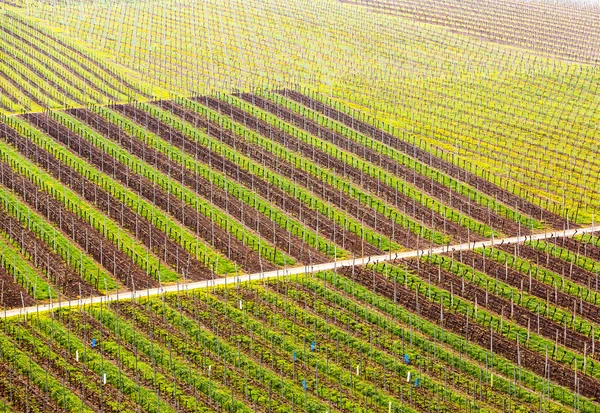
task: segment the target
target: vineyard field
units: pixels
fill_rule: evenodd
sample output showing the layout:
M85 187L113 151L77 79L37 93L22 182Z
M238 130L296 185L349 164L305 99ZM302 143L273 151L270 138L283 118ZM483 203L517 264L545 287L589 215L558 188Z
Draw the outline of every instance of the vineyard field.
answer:
M117 411L141 409L151 411L383 411L553 411L596 411L600 378L596 348L598 315L598 275L577 264L564 272L567 260L551 259L559 249L573 252L576 244L591 252L577 257L597 269L595 235L553 238L544 242L555 246L544 253L542 242L503 245L492 248L340 268L333 271L298 274L291 277L215 286L205 289L115 301L106 304L82 305L5 319L2 323L2 383L31 381L27 394L11 394L7 403L19 410L26 401L33 406L46 403L57 411ZM44 369L57 380L44 379Z
M600 413L600 156L600 5L587 0L0 0L0 412L47 413L299 413Z
M34 19L39 25L59 27L66 36L94 46L108 57L108 61L135 72L140 83L152 78L152 83L183 96L210 94L215 91L308 87L360 113L369 121L394 126L398 138L417 142L424 150L454 154L454 163L489 180L508 182L540 207L548 202L580 223L590 224L600 205L597 146L599 114L598 31L600 13L596 3L583 0L561 2L514 0L491 2L440 0L424 2L404 0L375 1L369 0L346 1L228 0L224 8L222 0L196 1L171 0L157 3L153 0L133 2L36 2L18 14L25 19Z
M546 228L565 229L577 227L554 212L542 209L506 189L457 168L444 159L434 157L384 131L377 130L306 95L288 90L277 93L226 95L81 108L4 117L0 144L4 222L2 232L14 246L14 257L25 257L29 267L18 269L5 259L4 269L17 274L29 297L43 289L46 299L57 297L51 285L68 299L122 289L149 288L164 283L190 281L299 265L311 265L328 261L480 240L491 236L502 237L529 234Z

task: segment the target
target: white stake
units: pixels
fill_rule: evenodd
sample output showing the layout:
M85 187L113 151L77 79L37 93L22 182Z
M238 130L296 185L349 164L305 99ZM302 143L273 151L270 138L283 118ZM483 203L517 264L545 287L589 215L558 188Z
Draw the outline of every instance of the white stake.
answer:
M407 377L406 382L410 382L411 378L411 372L409 371L407 375Z
M103 373L103 384L106 385L106 373Z
M79 353L77 349L76 354L76 362L79 362Z

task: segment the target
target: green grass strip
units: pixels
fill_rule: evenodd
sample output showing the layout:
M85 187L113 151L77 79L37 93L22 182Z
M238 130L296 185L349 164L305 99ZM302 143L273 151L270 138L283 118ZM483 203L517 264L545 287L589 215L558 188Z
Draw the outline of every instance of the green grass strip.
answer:
M550 397L566 406L573 406L575 395L568 389L550 382L530 371L522 368L502 357L486 350L474 343L467 341L462 337L444 329L444 333L437 337L439 342L447 344L457 351L483 363L488 363L491 369L495 369L506 377L513 377L516 371L520 372L522 382L535 391L550 395ZM370 290L336 273L324 272L315 274L316 277L325 281L332 286L373 307L390 315L406 324L409 324L428 336L433 337L435 332L440 329L438 325L416 315L390 300L374 293ZM596 412L598 407L594 402L584 397L577 396L582 411L590 412ZM520 387L513 391L524 392ZM494 379L494 389L498 383ZM387 269L384 273L388 273Z
M115 290L119 284L91 258L82 250L75 245L71 240L58 230L42 216L27 205L13 193L0 185L0 204L4 210L16 218L30 230L35 233L37 237L46 243L54 253L59 255L88 282L94 286L98 285L98 289L104 293Z
M532 278L544 283L576 298L581 298L585 301L598 306L598 300L600 297L600 293L591 290L574 282L563 276L553 272L524 259L494 248L484 248L486 249L477 248L474 251L492 259L520 272L527 275L531 274Z
M600 237L596 236L591 233L585 233L587 234L578 235L574 236L574 239L579 240L585 243L594 245L594 246L598 247L600 243ZM597 229L600 231L600 228Z
M211 380L204 375L191 370L187 360L166 350L159 344L154 343L138 332L134 326L120 318L116 314L105 307L101 310L97 305L86 310L104 326L108 328L120 338L132 344L140 352L150 358L179 379L194 387L203 394L210 395L218 404L227 409L233 409L237 412L245 412L250 413L252 410L242 403L236 400L232 401L229 389L225 389L217 382ZM161 387L166 385L171 386L172 382L161 383ZM108 347L106 343L99 343L104 348ZM181 390L177 390L180 398L182 396ZM121 349L121 355L125 350ZM109 343L114 346L114 342ZM131 357L129 352L127 357Z
M77 73L102 91L116 97L120 101L128 101L127 95L118 91L111 86L96 73L94 71L88 61L88 68L92 70L85 69L80 62L81 56L75 51L61 46L55 42L48 42L49 38L37 35L34 30L27 28L27 26L16 21L11 18L4 18L2 21L10 31L34 45L40 50L38 51L23 43L22 47L36 56L54 56L63 64L69 68L73 73ZM70 79L78 82L82 88L89 89L92 94L105 103L109 103L107 96L96 96L100 93L94 89L85 82L70 78ZM51 59L47 59L46 63L50 64ZM57 69L62 66L57 64Z
M586 336L590 336L593 330L597 341L600 337L600 328L594 331L593 324L588 320L582 317L574 315L573 311L552 305L548 302L524 291L519 288L508 285L500 280L479 271L473 271L472 267L439 255L431 255L423 259L435 265L439 265L476 286L485 290L486 289L493 294L508 300L513 300L514 304L526 309L534 313L538 313L542 316L560 325L568 324L570 328Z
M600 263L583 255L578 254L567 249L561 247L556 244L539 240L534 241L527 241L525 244L543 252L548 253L552 256L563 260L573 264L590 272L597 274L600 272Z
M7 78L13 81L19 89L28 93L36 99L36 103L28 97L28 101L31 101L32 105L36 108L42 109L39 102L44 105L51 107L61 107L60 103L54 101L47 96L43 94L35 87L24 78L10 66L0 62L0 73ZM17 96L25 95L21 91ZM32 79L36 79L36 76L32 75Z
M3 413L12 413L13 411L12 407L11 406L8 402L4 400L0 400L0 412Z
M391 390L391 397L379 388L373 388L370 383L364 383L365 378L371 377L375 374L381 374L384 365L393 366L398 354L392 355L373 347L368 342L345 331L341 328L326 322L319 316L311 314L292 300L275 294L255 285L254 288L259 298L279 309L283 310L283 314L293 315L294 319L283 319L276 313L266 314L277 328L283 327L285 321L286 330L291 330L294 337L294 344L303 338L308 342L314 341L318 342L318 337L311 327L316 326L316 330L321 333L327 334L332 341L339 339L345 346L363 354L365 358L379 365L375 367L363 366L362 378L353 379L362 382L361 386L356 386L359 391L371 393L383 409L391 402L395 405L399 405L396 393L397 389ZM291 354L296 351L299 359L304 359L313 367L328 363L329 367L323 374L331 374L334 378L346 377L341 381L347 385L353 382L349 377L353 372L349 372L345 366L340 366L330 360L324 359L323 354L319 352L306 353L301 346L288 344L285 349ZM436 380L423 374L419 376L419 386L429 390L425 397L434 397L434 393L441 394L442 400L461 405L470 403L467 399ZM396 362L395 369L389 368L400 377L405 393L409 394L414 383L406 383L405 378L410 370L415 375L414 367ZM248 303L245 311L252 312L255 318L261 318L263 309L258 308L258 312L254 308L255 303ZM360 359L351 359L342 347L341 352L347 355L343 363L360 364ZM259 332L264 335L264 329L258 321L250 320ZM280 335L275 331L264 337L268 339L272 336L278 339L278 345L281 340ZM327 303L320 303L322 312L329 307ZM313 312L317 312L314 301L309 307ZM355 320L346 319L356 328ZM298 294L299 298L307 298L306 295ZM292 291L288 290L291 296L295 295ZM245 319L243 324L249 324ZM404 407L407 411L413 409ZM361 326L368 330L368 326ZM436 409L432 404L431 409ZM314 296L308 299L314 300ZM420 396L414 395L415 399Z
M190 337L194 337L212 352L216 353L222 358L232 364L237 365L239 369L248 369L248 375L258 380L270 381L273 391L280 394L288 400L293 400L298 408L309 413L319 413L328 410L325 404L311 395L306 395L302 390L299 382L295 383L288 379L283 379L244 354L239 354L236 346L223 340L209 331L198 327L198 323L159 299L150 297L149 303L152 310L178 328L185 331Z
M473 155L481 152L479 147L483 141L477 138L469 137L465 139L464 135L457 135L455 124L448 119L438 119L437 132L445 135L446 145L438 138L432 142L427 136L431 133L424 134L418 130L424 126L427 130L430 122L426 115L407 111L403 121L396 116L385 118L386 123L379 120L381 116L374 117L365 114L365 108L373 106L371 102L364 101L361 96L364 92L358 90L345 92L342 99L332 99L328 96L303 88L302 93L376 128L381 129L398 138L431 153L435 157L442 159L490 182L498 187L506 190L517 196L550 212L563 216L569 215L570 222L591 223L591 217L583 208L577 211L575 207L566 208L559 202L540 195L538 188L540 179L523 178L523 170L515 172L514 176L519 175L523 182L519 182L515 179L507 180L504 176L507 162L513 167L517 165L515 159L506 153L502 153L502 171L492 171L484 165L478 164L472 160ZM448 139L454 142L458 139L473 152L467 152L463 151L457 155L454 150L448 148ZM395 105L388 105L387 113L396 113ZM422 96L417 96L416 100L422 103ZM497 147L493 146L488 151L497 151ZM555 193L559 193L560 188L554 187ZM531 173L531 169L525 169L525 174ZM361 103L353 104L348 99ZM418 118L416 127L414 116ZM472 122L482 122L475 118ZM571 189L578 194L579 190ZM580 216L576 221L578 212ZM516 139L512 134L511 139ZM543 176L543 171L538 173Z
M284 159L299 168L335 187L368 207L373 209L416 234L440 244L446 243L449 238L422 225L388 205L378 198L362 190L351 182L336 175L328 169L319 166L282 145L251 130L225 116L194 101L180 99L180 103L231 130L238 135L243 137L251 143L256 144L269 151L278 157ZM224 95L223 100L234 99L228 95ZM242 100L241 105L245 104Z
M555 342L528 330L509 320L495 315L491 311L484 309L465 299L454 296L449 292L426 282L403 268L396 266L386 269L387 264L379 264L374 267L383 274L386 270L389 276L427 298L431 302L443 305L446 311L452 311L468 315L470 319L485 328L491 328L509 340L516 341L518 335L520 344L539 353L542 358L546 350L551 351L554 361L571 367L583 373L584 357L573 350L555 345ZM442 267L458 274L460 270L466 274L472 273L472 268L450 260L442 262L440 256L432 255L425 258L435 265L442 265ZM600 369L594 368L593 363L587 363L585 373L596 378L600 378ZM505 292L517 290L505 286ZM479 277L486 278L482 274L476 273ZM521 297L516 293L514 297Z
M397 306L393 306L384 301L383 305L385 310L383 314L378 311L376 305L374 310L368 306L356 302L320 281L319 278L303 277L300 282L326 299L335 303L347 311L346 320L352 322L357 314L366 322L376 325L398 338L402 336L402 354L409 354L412 363L418 364L421 359L427 364L431 359L439 360L441 370L450 367L459 371L450 372L458 381L480 380L482 376L487 386L494 390L490 393L486 393L486 397L501 398L514 396L523 403L538 404L539 396L532 391L524 391L520 388L515 388L512 378L497 373L492 380L491 371L482 372L486 360L469 359L451 349L456 342L450 341L453 335L446 330L438 326L433 325L433 335L422 327L426 320L417 320L416 316L411 315ZM378 343L383 346L392 347L388 350L397 355L399 339L393 340ZM404 311L408 316L409 323L402 321L398 311ZM342 322L344 316L340 315L338 319ZM327 313L333 315L330 308ZM500 399L495 404L502 404ZM368 325L363 328L368 330ZM463 339L459 337L458 342Z
M89 347L89 343L84 343L61 324L46 315L31 318L30 324L39 334L52 341L64 349L73 357L78 350L80 357L80 362L97 374L96 380L102 381L105 373L107 383L119 389L125 394L131 398L147 411L153 413L176 413L175 409L158 397L155 392L139 385L124 374L121 369L96 351ZM137 366L138 370L146 380L152 380L154 376L154 367L137 360L130 354L128 360L125 355L121 360L123 364L130 368Z
M323 180L329 185L333 185L351 197L358 200L364 205L375 210L405 228L416 234L439 244L446 244L450 238L419 223L383 201L347 180L322 167L278 143L242 126L238 123L234 123L219 113L204 107L198 109L198 102L192 102L195 110L220 123L231 123L235 125L235 132L239 135L244 137L251 142L259 145L307 172ZM272 126L277 127L301 140L354 167L354 161L359 159L350 154L339 150L329 144L290 125L284 123L276 117L229 95L218 95L221 99L267 122ZM404 190L404 183L400 184L398 180L395 187L401 194Z
M47 388L50 396L57 404L69 412L78 413L95 413L92 409L88 408L80 398L62 385L57 379L52 376L47 374L47 370L43 368L35 362L26 354L22 351L18 349L16 344L7 338L4 334L0 333L0 357L15 367L22 374L30 379L35 385L41 389ZM37 343L39 347L48 347L41 341Z
M2 47L7 55L15 59L15 64L26 65L34 71L47 80L48 87L54 87L58 93L62 93L65 104L69 106L75 105L79 105L76 99L82 102L87 102L90 98L61 78L69 76L61 70L59 73L50 70L22 51L14 47L9 42L14 39L3 31L0 34L0 38L3 42ZM16 58L21 61L18 64ZM53 61L49 58L49 62ZM62 91L58 90L60 87Z

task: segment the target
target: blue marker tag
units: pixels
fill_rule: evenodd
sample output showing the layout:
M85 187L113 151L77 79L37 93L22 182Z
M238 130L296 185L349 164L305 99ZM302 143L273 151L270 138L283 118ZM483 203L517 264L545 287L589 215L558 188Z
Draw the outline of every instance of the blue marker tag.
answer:
M408 354L404 354L404 360L406 364L410 364L409 354L408 356Z
M315 342L313 342L315 341L311 342L311 351L314 352L315 350Z
M92 339L91 343L91 347L96 347L97 343L97 341L94 337L94 339Z
M414 383L415 387L418 387L419 383L419 379L417 378L416 378Z
M297 360L297 356L295 351L293 354L293 361L295 362Z
M304 390L306 391L307 390L307 386L305 378L303 381L302 379L302 385Z

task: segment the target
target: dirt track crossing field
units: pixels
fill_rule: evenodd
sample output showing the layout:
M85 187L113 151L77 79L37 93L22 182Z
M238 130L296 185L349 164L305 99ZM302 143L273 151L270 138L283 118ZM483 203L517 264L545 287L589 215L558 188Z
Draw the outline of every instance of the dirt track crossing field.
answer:
M238 275L234 277L217 278L198 282L181 283L142 290L130 291L123 291L113 294L101 296L95 296L83 299L54 302L50 304L40 305L14 309L5 311L2 315L3 318L35 313L57 309L90 305L123 300L134 300L138 298L160 295L166 293L181 292L243 282L254 281L283 277L299 274L335 270L341 267L402 259L414 258L429 254L441 254L456 251L468 251L477 248L526 242L527 241L542 240L559 236L566 237L575 235L596 232L597 226L577 229L537 234L530 236L525 236L473 242L434 248L381 255L369 256L331 262L309 266L308 265L265 272Z

